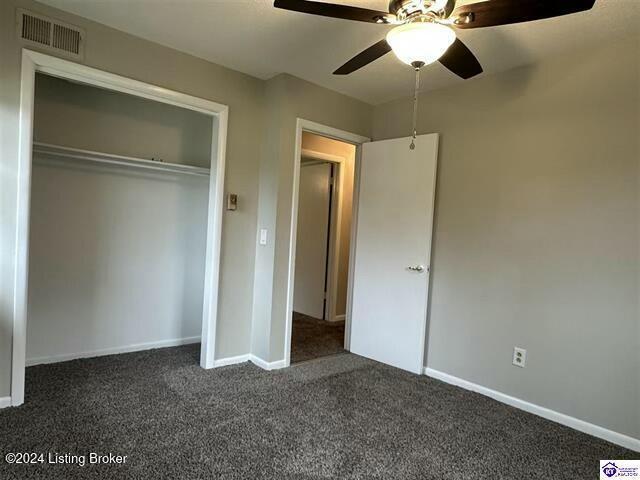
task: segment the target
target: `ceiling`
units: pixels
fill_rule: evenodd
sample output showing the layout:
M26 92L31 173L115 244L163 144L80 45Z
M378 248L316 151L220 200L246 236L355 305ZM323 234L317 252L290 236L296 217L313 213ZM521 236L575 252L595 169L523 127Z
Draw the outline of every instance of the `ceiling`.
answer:
M383 37L391 27L315 16L275 9L271 0L39 0L44 3L132 34L263 79L268 79L280 73L288 73L375 105L412 94L413 71L390 54L347 77L335 77L330 73L347 60ZM457 31L459 36L479 58L485 70L485 75L536 62L547 57L582 46L594 45L640 30L640 0L598 0L593 10L575 15L523 24L473 30ZM422 78L422 91L464 83L437 63L427 67ZM332 2L387 11L388 0L336 0ZM474 0L459 0L459 4L474 3Z

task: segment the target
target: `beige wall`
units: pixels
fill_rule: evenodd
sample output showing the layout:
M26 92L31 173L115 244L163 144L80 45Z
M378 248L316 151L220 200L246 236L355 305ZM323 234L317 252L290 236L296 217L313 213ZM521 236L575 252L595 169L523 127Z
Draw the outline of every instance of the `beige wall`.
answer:
M343 181L340 230L338 268L338 282L336 294L336 316L345 315L347 299L350 239L351 228L354 171L356 150L354 145L307 132L303 132L302 143L302 148L344 158L342 166Z
M483 78L424 95L420 104L419 133L441 133L439 161L427 365L432 368L640 439L639 233L640 39L636 37L558 57L533 66ZM374 139L382 139L409 135L412 103L408 98L375 108ZM528 349L527 366L523 369L511 366L512 349L515 345Z
M15 248L18 117L20 81L21 48L15 35L15 8L27 8L86 29L85 65L228 105L229 117L225 190L239 195L238 211L224 213L219 313L216 358L246 354L250 351L254 284L262 289L274 280L273 263L275 251L256 257L256 233L257 218L261 223L279 218L282 227L276 233L281 236L286 227L287 196L290 200L290 173L284 169L280 180L281 161L287 167L293 160L295 118L298 114L328 124L364 133L369 133L372 107L287 75L282 75L266 82L118 31L97 23L27 0L5 0L0 3L0 254L0 398L10 395L11 345L13 314L13 286ZM267 359L272 330L269 325L258 324L253 331L267 330L260 346L266 346ZM284 322L273 329L274 336L284 338ZM270 319L271 300L267 305L258 303ZM264 200L258 208L258 192ZM277 258L282 265L282 251ZM283 347L276 356L283 357ZM282 184L283 192L276 191Z
M0 223L2 227L0 260L0 397L10 395L11 338L13 315L13 285L15 240L18 118L21 52L15 33L15 8L21 6L85 28L86 32L85 64L110 72L225 104L230 107L227 157L226 190L239 194L239 210L225 214L223 220L220 309L218 332L219 343L217 355L225 356L246 353L249 347L253 269L255 250L254 244L257 204L258 166L261 150L259 142L247 141L247 132L262 131L264 115L264 82L254 78L138 38L90 21L26 0L5 0L0 3L0 122L2 129L0 148L2 165Z
M271 234L268 246L258 246L256 253L256 276L254 286L254 312L252 338L252 352L267 361L279 361L285 358L286 296L291 216L296 119L301 118L369 137L373 108L367 104L337 93L328 93L325 89L282 73L267 82L267 140L261 165L258 228L267 228Z

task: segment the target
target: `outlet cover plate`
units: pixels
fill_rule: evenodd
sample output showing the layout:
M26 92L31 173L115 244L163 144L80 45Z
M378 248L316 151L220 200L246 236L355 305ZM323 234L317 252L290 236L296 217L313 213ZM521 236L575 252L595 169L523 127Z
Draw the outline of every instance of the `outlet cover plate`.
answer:
M523 368L525 367L526 363L526 357L527 353L525 349L518 347L514 347L513 353L513 357L512 361L513 365Z

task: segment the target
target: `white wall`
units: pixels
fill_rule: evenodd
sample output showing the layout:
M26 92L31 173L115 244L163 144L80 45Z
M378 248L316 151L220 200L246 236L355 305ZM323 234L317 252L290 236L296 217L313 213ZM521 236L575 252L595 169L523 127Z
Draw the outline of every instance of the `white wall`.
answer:
M34 161L32 199L29 286L29 314L27 326L27 363L65 359L82 353L118 350L141 344L161 344L178 340L198 341L201 332L208 189L208 178L160 173L135 172L119 167L85 166L76 162L62 162L37 155Z
M640 240L639 172L640 168L640 37L635 36L550 59L540 64L474 80L423 95L420 105L419 133L441 133L438 177L427 366L469 381L636 438L640 438L640 314L639 310ZM376 140L407 135L411 132L410 98L376 107L373 134ZM510 365L514 345L528 349L527 366L523 369Z

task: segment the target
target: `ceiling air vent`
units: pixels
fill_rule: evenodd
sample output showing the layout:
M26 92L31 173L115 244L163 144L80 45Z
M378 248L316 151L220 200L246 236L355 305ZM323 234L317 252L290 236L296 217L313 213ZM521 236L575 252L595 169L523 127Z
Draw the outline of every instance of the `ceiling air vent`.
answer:
M70 25L52 18L46 17L27 10L17 9L17 25L18 35L24 44L31 46L35 46L50 52L64 55L76 59L83 59L83 47L84 31L78 27Z

